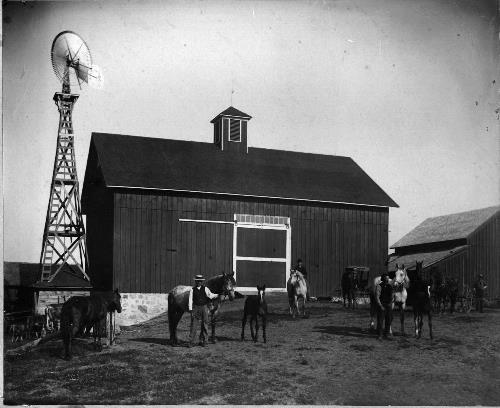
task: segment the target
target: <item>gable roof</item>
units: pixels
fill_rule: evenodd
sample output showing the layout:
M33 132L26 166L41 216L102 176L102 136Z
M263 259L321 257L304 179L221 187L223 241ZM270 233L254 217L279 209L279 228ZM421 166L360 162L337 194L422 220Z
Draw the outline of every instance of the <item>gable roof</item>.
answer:
M128 136L113 134L92 133L90 150L95 149L106 187L184 191L231 195L290 199L367 205L388 207L397 205L351 158L257 148L249 148L247 154L237 153L219 150L214 144L188 141ZM91 182L91 175L96 171L91 167L98 165L88 162L83 190L83 197L86 193L86 185Z
M232 106L231 106L225 110L217 115L214 119L212 119L211 123L215 122L218 118L222 116L233 117L238 117L246 119L250 119L253 118L249 115L237 109Z
M480 226L496 213L500 210L500 206L494 206L470 211L452 214L429 218L425 220L419 225L390 247L396 248L423 244L461 239L465 239Z

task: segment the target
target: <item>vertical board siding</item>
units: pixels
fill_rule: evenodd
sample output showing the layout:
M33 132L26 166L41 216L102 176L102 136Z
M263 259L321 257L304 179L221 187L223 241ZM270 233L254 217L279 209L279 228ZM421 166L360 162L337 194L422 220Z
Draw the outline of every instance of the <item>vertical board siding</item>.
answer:
M330 296L338 293L340 286L340 276L347 265L368 266L376 275L384 271L388 248L388 208L302 203L284 203L277 200L208 197L181 195L176 196L166 192L117 192L115 194L115 205L113 259L114 282L123 292L165 293L178 284L191 284L193 275L200 273L208 276L231 271L233 267L233 225L227 224L180 222L180 218L233 221L235 213L242 213L290 217L292 242L291 263L295 266L297 258L302 258L307 269L313 296Z

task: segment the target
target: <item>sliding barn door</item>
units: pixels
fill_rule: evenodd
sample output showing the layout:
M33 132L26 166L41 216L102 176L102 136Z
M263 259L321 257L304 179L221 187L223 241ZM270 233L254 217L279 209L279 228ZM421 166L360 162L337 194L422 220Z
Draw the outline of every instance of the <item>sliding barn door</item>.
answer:
M236 282L239 289L254 289L258 285L266 285L266 289L277 290L285 289L290 267L291 249L291 230L289 218L285 217L250 215L236 214L235 219L233 246L233 263L236 274Z

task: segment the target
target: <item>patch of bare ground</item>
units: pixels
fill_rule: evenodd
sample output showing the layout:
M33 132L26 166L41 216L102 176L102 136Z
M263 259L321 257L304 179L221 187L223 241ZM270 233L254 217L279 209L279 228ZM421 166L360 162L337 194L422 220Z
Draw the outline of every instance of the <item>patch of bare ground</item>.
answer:
M251 342L248 327L246 341L240 341L243 300L225 303L217 328L218 343L204 348L173 347L169 345L167 316L163 315L143 324L125 328L118 338L118 344L99 353L93 350L90 339L77 340L75 348L75 356L70 363L62 359L62 345L60 341L51 341L29 352L4 359L5 402L12 404L314 404L379 405L500 405L500 310L490 308L483 314L443 314L434 317L434 341L429 339L426 321L423 339L414 339L412 312L406 314L406 337L399 335L399 318L394 321L395 337L391 340L378 341L368 329L368 309L346 310L337 304L318 302L308 304L307 318L292 319L288 313L286 295L268 295L269 310L266 345L259 332L259 343ZM189 320L185 315L179 326L179 339L187 341Z

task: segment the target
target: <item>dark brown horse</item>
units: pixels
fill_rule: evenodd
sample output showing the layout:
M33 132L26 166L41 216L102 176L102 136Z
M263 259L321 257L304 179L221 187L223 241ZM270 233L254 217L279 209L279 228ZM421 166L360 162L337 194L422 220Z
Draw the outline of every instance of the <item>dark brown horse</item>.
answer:
M263 286L257 286L257 295L251 295L246 298L244 308L244 313L242 323L241 340L244 341L244 331L247 320L247 316L250 316L249 324L253 341L257 343L258 337L258 330L259 328L258 319L260 315L262 322L263 342L266 343L266 328L267 306L265 299L265 285ZM254 330L253 323L255 320L255 333Z
M76 296L72 297L63 304L61 314L61 332L65 349L65 359L69 360L72 356L71 344L73 338L77 335L83 334L86 329L90 327L94 327L94 346L97 340L99 348L101 342L102 328L105 324L106 317L108 313L116 312L121 313L121 297L117 289L113 292L106 292L89 296Z
M430 338L433 339L432 324L432 308L430 296L430 284L426 282L422 278L422 266L423 262L416 261L416 268L415 281L409 289L409 296L413 310L415 326L415 337L420 338L422 334L423 324L423 316L427 314Z
M356 303L356 282L354 278L354 274L352 270L348 270L343 273L341 280L341 288L343 300L343 306L348 308L350 307L354 308ZM347 304L345 303L347 299Z
M170 339L172 345L178 345L177 330L178 324L182 316L188 309L189 293L192 286L180 285L173 288L168 295L168 315ZM223 272L222 275L218 275L210 278L205 281L204 286L208 287L212 293L229 297L230 301L234 300L235 296L234 288L236 284L234 277L234 272L227 274ZM211 335L209 339L210 342L216 342L215 329L218 312L221 304L221 296L209 302L209 320L211 324Z

